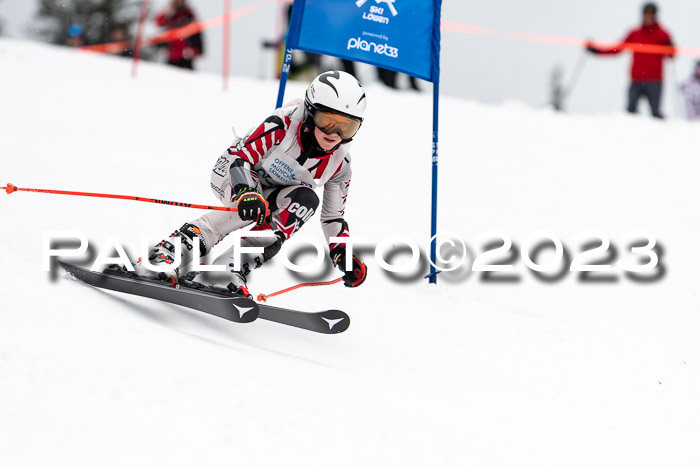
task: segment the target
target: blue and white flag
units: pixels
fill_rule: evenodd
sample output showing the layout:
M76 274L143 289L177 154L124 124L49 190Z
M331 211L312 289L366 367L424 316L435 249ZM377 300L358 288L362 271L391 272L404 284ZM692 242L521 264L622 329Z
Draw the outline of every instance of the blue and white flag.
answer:
M441 0L295 0L290 24L287 47L371 64L434 82L439 82L440 20Z

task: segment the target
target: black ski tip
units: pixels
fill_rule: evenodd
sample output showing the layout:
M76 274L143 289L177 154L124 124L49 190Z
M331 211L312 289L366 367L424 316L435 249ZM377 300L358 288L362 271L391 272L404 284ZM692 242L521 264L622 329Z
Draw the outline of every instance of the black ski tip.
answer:
M230 320L240 323L249 323L255 321L259 315L259 309L257 303L251 299L242 297L232 299L231 304L231 311Z
M338 310L328 310L320 313L320 317L328 326L328 330L324 329L323 333L334 334L341 333L347 330L350 325L350 317L345 312Z

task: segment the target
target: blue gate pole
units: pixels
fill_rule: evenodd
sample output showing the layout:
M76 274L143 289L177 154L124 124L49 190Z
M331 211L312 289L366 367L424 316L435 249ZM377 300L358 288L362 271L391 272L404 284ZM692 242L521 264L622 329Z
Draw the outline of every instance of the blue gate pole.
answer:
M280 81L277 99L276 108L282 107L285 91L286 85L288 78L289 71L292 58L292 53L293 49L286 47L284 59L280 77Z
M432 154L432 196L431 219L431 236L430 255L431 261L429 279L429 283L437 284L437 274L435 266L436 262L436 239L434 238L437 233L437 217L438 163L438 114L439 92L439 81L433 82L433 131Z

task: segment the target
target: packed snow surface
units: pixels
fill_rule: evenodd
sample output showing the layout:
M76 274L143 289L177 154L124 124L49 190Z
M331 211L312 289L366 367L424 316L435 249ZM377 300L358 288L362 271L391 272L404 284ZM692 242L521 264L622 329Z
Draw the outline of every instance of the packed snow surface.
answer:
M471 259L494 234L481 241L478 234L495 229L513 238L516 281L488 282L467 267L439 275L439 285L428 285L422 269L400 277L382 271L369 248L363 251L370 276L357 290L334 286L304 289L270 299L270 304L309 310L340 308L352 315L352 325L344 335L320 335L264 321L240 325L185 308L97 289L42 270L42 237L47 231L83 231L95 252L114 237L134 256L140 255L142 237L156 242L203 211L148 203L28 193L0 194L0 290L0 464L9 466L64 465L458 466L700 466L700 302L698 298L700 223L698 219L700 125L677 121L659 121L622 114L587 116L558 114L513 103L497 107L445 97L440 102L439 232L452 232L468 243ZM274 108L277 82L234 79L223 93L220 78L143 63L132 80L130 61L6 39L0 41L0 181L23 187L114 193L204 204L216 203L209 187L209 170L232 139L231 126L242 132L263 120ZM353 145L353 181L346 213L352 234L378 241L400 234L426 247L429 231L432 105L430 93L395 92L369 83L367 117ZM586 242L575 235L593 229L609 236L618 256L598 255L596 261L613 263L613 281L585 281L571 271L552 281L536 278L518 253L529 233L543 229L559 237L571 256ZM661 246L660 273L648 281L632 280L614 261L631 257L624 235L637 231L653 234ZM299 282L277 259L254 273L250 286L255 294L271 292ZM290 82L286 98L301 97L306 84ZM299 233L321 238L316 218ZM554 249L546 249L537 261L545 262ZM320 279L336 278L339 272L328 270ZM410 257L403 252L392 259L398 264Z

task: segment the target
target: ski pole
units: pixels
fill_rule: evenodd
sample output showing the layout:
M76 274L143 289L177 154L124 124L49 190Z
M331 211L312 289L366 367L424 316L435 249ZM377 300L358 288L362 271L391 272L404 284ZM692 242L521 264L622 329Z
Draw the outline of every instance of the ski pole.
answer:
M334 280L325 282L315 282L301 283L291 287L275 292L268 294L259 294L257 298L258 301L266 302L268 298L288 292L302 287L315 286L320 286L331 285L339 282L344 279L341 277Z
M0 188L10 194L19 191L44 193L51 194L55 194L103 198L120 199L154 203L167 205L210 210L237 212L237 208L233 208L218 206L212 206L195 204L164 200L133 196L112 194L83 192L59 190L42 189L32 188L21 188L9 183L4 187Z
M563 100L567 99L571 94L574 88L578 82L582 74L585 64L587 60L587 54L585 50L584 50L579 57L577 61L573 72L570 78L569 84L563 91L562 101Z

